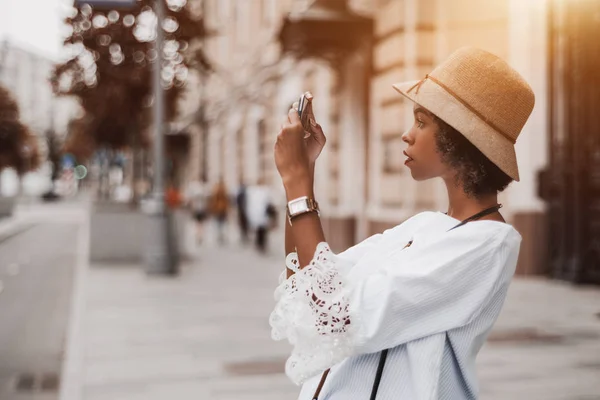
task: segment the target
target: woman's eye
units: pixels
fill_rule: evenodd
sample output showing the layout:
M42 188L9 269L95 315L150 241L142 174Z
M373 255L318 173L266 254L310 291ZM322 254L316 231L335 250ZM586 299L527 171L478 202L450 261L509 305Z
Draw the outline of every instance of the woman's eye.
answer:
M418 120L417 121L417 125L419 129L423 128L424 123L422 122L424 121Z

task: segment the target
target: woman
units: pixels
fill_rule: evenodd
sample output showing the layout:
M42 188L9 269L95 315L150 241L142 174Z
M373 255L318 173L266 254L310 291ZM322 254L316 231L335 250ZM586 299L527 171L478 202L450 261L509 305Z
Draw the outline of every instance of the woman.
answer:
M210 209L211 213L215 218L217 223L218 239L219 244L224 244L226 240L225 237L226 224L229 210L229 195L228 197L226 186L223 179L221 179L214 188L213 192L210 199Z
M267 252L268 244L268 232L270 225L270 218L268 212L271 201L271 194L264 178L260 178L256 184L248 188L247 201L247 213L249 224L255 232L255 244L256 248L260 253L264 254Z
M189 183L186 192L186 200L190 211L195 221L196 229L195 241L199 244L202 240L203 234L203 228L204 222L207 216L207 204L208 196L206 192L206 182L193 181Z
M421 81L393 85L398 92L414 103L414 125L404 134L406 165L416 181L441 177L448 189L448 213L427 212L416 215L395 228L374 236L338 255L332 253L326 243L314 200L313 183L314 164L324 144L324 136L319 126L312 121L311 136L306 140L295 110L291 110L275 144L275 161L286 191L290 221L286 234L287 277L276 290L277 305L270 318L274 339L288 339L294 347L285 371L294 382L303 384L300 399L404 399L476 399L478 395L475 358L501 309L517 260L521 237L501 216L497 196L511 181L519 179L514 144L534 105L534 96L529 86L510 66L496 56L478 49L466 48L458 51Z

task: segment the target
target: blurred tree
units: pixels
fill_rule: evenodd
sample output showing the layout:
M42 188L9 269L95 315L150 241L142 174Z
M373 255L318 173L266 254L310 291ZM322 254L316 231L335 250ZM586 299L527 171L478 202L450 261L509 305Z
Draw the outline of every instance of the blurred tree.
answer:
M46 133L45 137L47 146L47 159L50 164L51 172L51 176L50 176L53 187L56 180L60 179L60 173L62 169L63 146L62 142L56 133L53 129L49 129Z
M82 118L74 119L69 122L65 139L62 148L63 154L72 154L79 163L83 163L91 158L94 153L95 146L94 138L87 134L85 117Z
M151 123L152 87L152 67L157 57L152 42L156 34L156 19L151 7L153 0L138 0L134 8L125 12L96 10L87 5L74 9L65 22L71 31L64 44L71 52L71 58L55 68L52 80L57 94L77 96L85 112L85 116L72 124L73 131L66 143L69 152L89 154L89 147L116 148L146 146L150 140L144 134ZM162 27L165 33L164 62L162 70L163 86L166 91L166 121L174 120L177 110L177 100L182 91L190 67L205 72L211 68L202 50L195 43L207 34L202 19L185 0L165 0L167 13ZM73 146L83 146L79 150Z
M23 124L19 121L19 109L15 100L8 90L0 85L0 171L5 168L14 168L20 176L39 167L39 156L37 140L28 127Z

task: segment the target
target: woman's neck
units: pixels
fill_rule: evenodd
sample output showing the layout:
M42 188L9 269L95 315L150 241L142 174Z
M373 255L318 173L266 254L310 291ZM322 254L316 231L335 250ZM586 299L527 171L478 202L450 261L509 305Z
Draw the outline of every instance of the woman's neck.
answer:
M468 196L464 191L463 186L456 185L454 179L450 180L445 180L445 182L448 194L449 204L447 214L452 217L458 220L464 220L485 209L495 206L498 202L498 198L496 194L488 195L477 198Z

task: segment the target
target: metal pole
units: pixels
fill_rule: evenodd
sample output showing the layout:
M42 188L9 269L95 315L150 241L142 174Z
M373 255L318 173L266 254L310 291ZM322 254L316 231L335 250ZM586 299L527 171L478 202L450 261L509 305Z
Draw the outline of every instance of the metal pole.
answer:
M176 274L178 261L175 239L171 224L171 219L165 203L165 190L164 179L165 171L164 126L164 92L161 82L161 77L163 58L163 33L162 24L164 17L164 0L155 0L155 12L157 19L157 25L155 45L157 56L154 65L153 75L154 95L154 143L153 196L149 211L148 247L144 253L146 260L146 273L169 275Z
M154 114L155 118L154 125L154 192L156 199L160 198L164 205L164 131L164 94L161 83L161 72L163 60L163 35L162 24L164 17L163 0L155 0L155 11L157 19L157 29L156 34L155 49L157 56L153 72L154 96Z
M5 39L2 43L1 51L0 56L0 84L3 84L4 82L5 67L6 65L9 48L9 44L8 39ZM0 169L0 197L3 197L2 184L2 172Z
M201 173L200 180L205 185L208 181L208 125L206 119L207 92L206 90L207 78L206 73L201 67L200 72L200 116L201 138ZM202 23L206 26L207 20L207 13L206 0L202 0L201 7L202 19L203 19ZM201 48L205 56L206 54L206 37L204 34L201 40Z

